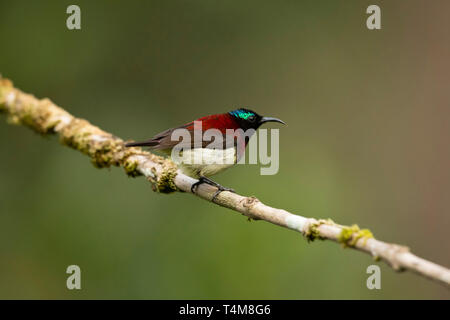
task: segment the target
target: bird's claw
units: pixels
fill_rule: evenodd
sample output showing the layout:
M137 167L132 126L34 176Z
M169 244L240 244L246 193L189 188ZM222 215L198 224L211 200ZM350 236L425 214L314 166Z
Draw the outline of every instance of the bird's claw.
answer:
M215 186L215 185L213 181L208 179L204 177L200 177L198 181L193 184L192 183L191 189L191 193L196 193L195 191L198 187L199 185L204 183Z
M200 184L203 183L200 179L199 181L198 181L193 184L192 183L191 189L191 193L196 193L195 191Z
M196 190L200 184L205 183L215 187L217 187L218 190L214 193L211 199L211 201L215 202L214 201L219 194L224 191L227 191L235 193L235 192L233 189L221 186L221 185L209 179L204 177L200 177L200 179L191 186L191 191L192 193L196 193Z
M233 189L229 188L221 187L222 188L217 188L217 189L216 193L215 191L212 198L211 199L212 202L214 202L214 201L219 194L220 193L223 191L227 191L231 192L236 193Z
M214 193L212 199L210 200L214 202L215 198L222 192L224 191L228 191L234 193L235 193L234 189L230 188L222 187L222 186L217 188L219 189Z

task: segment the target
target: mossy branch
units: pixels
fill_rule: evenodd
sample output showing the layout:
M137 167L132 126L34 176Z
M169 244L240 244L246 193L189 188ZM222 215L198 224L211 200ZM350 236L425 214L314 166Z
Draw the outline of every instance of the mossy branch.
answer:
M89 156L94 165L100 168L114 166L122 166L127 174L134 177L141 175L145 176L152 184L154 191L166 193L176 191L191 192L191 185L198 181L181 173L173 162L137 148L125 148L123 140L94 126L85 120L76 118L47 99L40 100L15 88L10 80L0 78L0 112L6 113L10 123L25 125L41 134L57 134L61 142ZM229 192L222 192L215 198L214 203L241 213L251 219L262 220L302 233L310 241L317 239L335 241L345 247L353 248L371 255L375 258L383 260L398 271L409 270L450 287L450 270L412 254L407 247L388 243L375 239L370 231L366 229L361 230L356 224L350 227L337 224L332 221L305 217L293 214L285 210L273 208L264 204L254 197L247 197ZM216 190L213 186L202 184L196 189L196 195L206 200L211 201Z

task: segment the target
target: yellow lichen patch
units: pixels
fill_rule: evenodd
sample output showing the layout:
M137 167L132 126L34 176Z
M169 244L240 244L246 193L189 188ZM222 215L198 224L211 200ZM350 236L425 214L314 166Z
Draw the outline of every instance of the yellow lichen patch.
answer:
M142 174L138 171L138 163L137 161L129 160L129 157L127 157L125 161L123 161L122 165L124 169L128 176L132 177L136 177Z
M169 193L173 192L177 190L177 188L175 184L174 179L177 174L177 166L171 160L167 159L163 162L162 166L163 168L156 182L156 191L163 193Z
M323 240L324 238L320 236L320 233L317 228L319 226L315 224L311 226L310 226L308 230L304 234L304 235L309 243L315 240Z
M324 238L320 235L319 226L326 224L329 225L335 225L335 223L330 219L320 219L313 223L310 223L307 229L303 234L309 242L311 242L315 240L324 240Z
M341 243L343 247L348 247L346 246L354 247L358 241L358 240L363 239L364 239L363 245L365 245L367 241L369 238L373 238L373 235L371 231L367 229L360 229L358 225L355 224L349 227L343 227L340 235L337 241Z
M362 229L354 235L353 239L350 243L352 246L356 245L357 241L362 238L364 241L363 240L363 245L365 245L366 244L368 239L371 238L373 238L373 236L372 232L368 229Z

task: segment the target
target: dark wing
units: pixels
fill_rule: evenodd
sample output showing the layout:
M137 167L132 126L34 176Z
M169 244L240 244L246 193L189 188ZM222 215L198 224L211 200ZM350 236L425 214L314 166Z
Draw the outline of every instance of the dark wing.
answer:
M177 129L187 129L191 135L191 138L193 138L193 122L191 122L182 126L165 130L165 131L159 133L152 138L148 140L139 142L133 142L125 144L127 147L144 146L159 150L171 149L182 141L182 137L178 140L173 140L171 139L173 131Z

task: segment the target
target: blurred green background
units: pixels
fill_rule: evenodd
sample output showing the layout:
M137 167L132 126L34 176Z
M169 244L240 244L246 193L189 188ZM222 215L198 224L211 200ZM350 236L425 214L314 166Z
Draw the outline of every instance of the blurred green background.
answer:
M289 123L280 129L280 172L274 176L260 176L258 165L238 166L217 176L215 180L244 194L257 196L267 204L307 216L332 219L340 223L369 227L379 239L409 245L416 254L449 267L450 188L449 109L450 40L449 1L138 1L0 1L0 72L23 90L39 97L48 97L67 110L125 139L142 139L204 115L225 112L239 106L250 106L261 114L279 117ZM143 178L127 178L120 168L96 170L84 155L58 144L57 138L42 138L24 127L9 125L0 117L0 298L46 298L227 299L313 299L450 298L448 289L410 273L398 274L368 256L328 242L307 243L300 234L262 222L247 222L245 217L186 194L158 195ZM81 7L82 30L70 32L66 27L66 6L76 3ZM366 27L366 7L371 4L381 5L382 30L370 32ZM66 268L75 263L82 269L82 291L66 289ZM366 268L371 264L381 265L382 290L368 290Z

